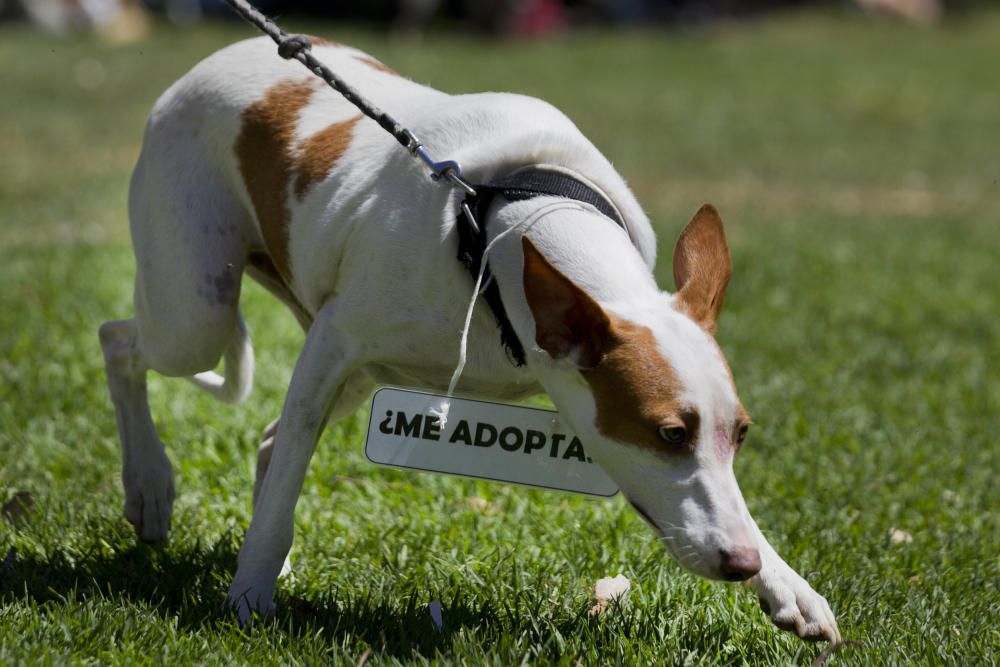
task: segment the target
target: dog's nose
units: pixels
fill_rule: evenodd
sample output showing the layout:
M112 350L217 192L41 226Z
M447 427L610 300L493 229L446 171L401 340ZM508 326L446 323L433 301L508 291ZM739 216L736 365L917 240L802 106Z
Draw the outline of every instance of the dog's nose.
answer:
M726 550L720 550L720 569L726 581L743 581L757 574L761 568L761 564L759 552L755 547L736 547Z

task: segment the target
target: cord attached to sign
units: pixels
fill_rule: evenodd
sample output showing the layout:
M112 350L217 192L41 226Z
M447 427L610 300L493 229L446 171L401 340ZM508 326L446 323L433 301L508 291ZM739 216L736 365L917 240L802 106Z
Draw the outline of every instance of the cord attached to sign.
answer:
M495 244L509 234L523 227L525 231L538 222L545 216L558 210L568 209L589 210L579 203L574 201L557 201L542 207L536 211L529 217L501 232L488 243L483 253L481 264L467 309L460 339L458 362L451 378L445 397L441 402L438 408L429 410L430 415L437 418L442 429L446 427L451 404L451 399L463 372L467 358L468 337L475 306L482 289L483 278L487 265L487 256Z

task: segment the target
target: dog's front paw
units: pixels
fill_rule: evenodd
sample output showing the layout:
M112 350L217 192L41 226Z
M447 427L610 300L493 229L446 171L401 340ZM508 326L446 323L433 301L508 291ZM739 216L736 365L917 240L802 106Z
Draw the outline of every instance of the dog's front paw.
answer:
M142 465L123 473L126 501L124 507L124 515L133 526L137 535L142 541L160 546L166 545L171 523L172 508L175 496L175 491L172 467L165 453L161 451L157 457L143 461Z
M274 618L275 608L272 591L234 581L230 588L227 599L227 605L236 612L239 624L245 626L253 621L255 617L265 619Z
M827 640L836 644L842 641L837 622L825 598L814 591L806 581L791 569L786 566L772 569L766 568L748 582L758 595L761 608L771 619L774 624L781 629L793 632L802 639L813 641Z

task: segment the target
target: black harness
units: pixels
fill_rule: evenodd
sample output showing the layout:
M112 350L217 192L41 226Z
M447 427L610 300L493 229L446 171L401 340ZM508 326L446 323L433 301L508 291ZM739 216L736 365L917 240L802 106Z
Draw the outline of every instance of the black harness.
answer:
M470 210L477 224L473 225L463 211L458 214L457 223L459 241L457 257L468 270L474 279L478 277L488 240L486 227L487 215L490 206L498 195L508 201L520 201L542 196L552 196L570 199L589 204L627 231L624 221L617 211L605 197L584 183L562 172L538 168L528 168L500 178L488 184L474 186L476 194L466 196L464 203ZM497 282L491 279L491 273L488 264L483 274L482 295L494 315L500 334L500 339L512 363L519 368L525 364L525 351L511 324L504 307Z

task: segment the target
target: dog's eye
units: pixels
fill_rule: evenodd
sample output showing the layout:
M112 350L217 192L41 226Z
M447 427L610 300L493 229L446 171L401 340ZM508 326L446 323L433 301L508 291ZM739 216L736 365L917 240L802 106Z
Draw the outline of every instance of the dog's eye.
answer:
M738 446L741 446L744 442L748 434L749 424L744 424L739 427L736 438L736 442Z
M661 438L667 443L671 445L679 445L685 443L687 440L687 431L685 427L681 426L672 426L664 425L659 427L658 432Z

